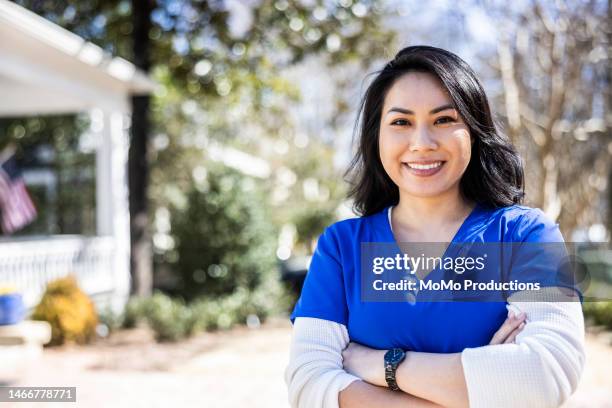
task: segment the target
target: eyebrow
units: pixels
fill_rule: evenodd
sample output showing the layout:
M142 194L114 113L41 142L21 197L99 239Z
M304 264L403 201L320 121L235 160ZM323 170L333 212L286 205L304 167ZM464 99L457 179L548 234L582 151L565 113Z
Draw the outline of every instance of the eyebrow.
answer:
M452 105L450 104L446 104L433 109L428 113L431 114L435 114L448 109L454 109L456 108ZM406 109L398 107L393 107L386 113L388 114L392 112L398 112L406 114L414 115L414 112L408 109Z

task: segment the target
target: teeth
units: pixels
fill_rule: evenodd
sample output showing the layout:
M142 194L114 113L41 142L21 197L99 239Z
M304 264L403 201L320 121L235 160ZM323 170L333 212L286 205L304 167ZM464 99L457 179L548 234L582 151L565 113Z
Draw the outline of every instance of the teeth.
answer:
M440 161L441 162L436 162L428 164L407 163L406 163L410 168L424 170L436 168L440 166L441 166L442 162Z

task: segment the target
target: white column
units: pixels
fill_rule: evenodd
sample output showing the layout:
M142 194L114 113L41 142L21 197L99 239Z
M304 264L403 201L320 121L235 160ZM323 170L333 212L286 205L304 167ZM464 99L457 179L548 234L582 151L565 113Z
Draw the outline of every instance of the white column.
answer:
M112 140L110 134L110 123L108 114L101 109L97 108L89 112L90 123L90 131L97 140L96 165L96 216L97 236L113 235L113 204L111 196L112 188Z
M102 110L92 111L92 119L103 125L98 129L100 138L97 152L96 169L97 231L98 235L109 235L113 237L115 248L114 266L112 271L115 288L111 307L116 312L121 312L129 296L130 280L130 232L128 184L129 117L126 110ZM92 128L96 124L92 121Z

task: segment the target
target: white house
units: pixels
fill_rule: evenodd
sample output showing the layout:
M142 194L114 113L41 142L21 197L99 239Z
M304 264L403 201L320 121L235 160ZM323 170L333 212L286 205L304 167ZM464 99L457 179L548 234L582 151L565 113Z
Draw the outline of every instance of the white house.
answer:
M129 261L130 242L127 177L128 137L131 95L151 93L155 85L152 80L125 59L109 57L101 48L25 9L6 0L0 0L0 116L46 115L85 112L90 115L96 150L96 236L62 235L31 238L7 239L0 240L0 283L14 285L21 289L27 307L31 308L37 303L48 281L72 272L76 274L81 287L91 296L99 307L111 306L116 312L122 308L128 297L130 284Z

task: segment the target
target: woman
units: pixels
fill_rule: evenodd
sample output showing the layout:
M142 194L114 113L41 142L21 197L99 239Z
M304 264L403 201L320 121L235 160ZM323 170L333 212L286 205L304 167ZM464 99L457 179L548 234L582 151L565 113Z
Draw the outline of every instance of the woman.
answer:
M505 302L421 302L417 290L415 302L364 301L361 243L476 242L545 243L564 242L557 225L537 209L523 206L523 172L521 161L509 140L496 130L485 93L473 71L463 60L448 51L426 46L405 47L380 72L368 88L361 105L360 146L350 168L356 175L350 195L362 217L336 222L321 234L299 299L292 314L293 330L290 361L284 374L292 407L471 407L560 406L576 388L584 363L584 324L580 302L521 301L522 292L514 290ZM541 273L545 265L535 263L536 267L513 266L513 273ZM419 281L440 278L440 270L434 269L426 275L416 273Z

